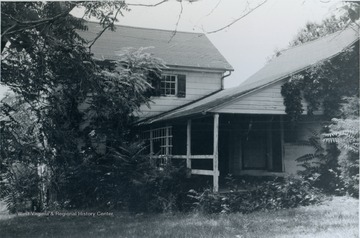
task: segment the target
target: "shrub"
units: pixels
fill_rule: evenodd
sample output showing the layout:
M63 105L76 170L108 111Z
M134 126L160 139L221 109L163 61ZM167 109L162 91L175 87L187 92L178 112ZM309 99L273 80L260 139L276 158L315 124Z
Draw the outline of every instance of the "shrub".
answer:
M345 102L341 108L342 118L338 119L336 118L332 119L332 123L328 127L329 133L324 133L324 141L330 144L336 144L340 151L341 151L338 158L339 164L339 169L341 172L340 178L344 184L346 190L349 194L353 196L358 197L359 189L359 136L360 132L359 123L359 105L360 105L358 97L353 97L349 98L344 98Z
M352 97L350 98L344 98L345 103L341 106L341 118L336 118L332 119L331 124L325 127L326 133L321 134L314 132L312 136L304 143L311 146L315 149L314 153L305 155L296 159L305 169L298 172L302 177L314 186L321 189L325 193L340 195L347 193L352 196L358 197L359 187L359 136L360 132L359 127L359 101L358 97Z
M229 193L212 193L211 190L207 189L202 192L197 192L194 190L189 191L189 197L194 200L193 205L196 210L207 213L224 213L235 212L248 213L261 210L274 210L286 208L291 208L299 206L305 206L319 202L321 198L319 192L315 189L306 181L289 177L287 178L276 178L269 181L265 181L255 184L242 181L241 187L247 187L246 191L238 190L239 186L233 186Z
M64 183L61 190L66 191L67 196L63 198L63 205L67 208L87 208L100 207L103 209L124 209L139 212L160 212L173 210L177 208L177 200L181 191L181 181L185 180L186 170L182 167L176 167L169 164L162 166L157 166L151 162L150 158L143 153L144 147L143 143L132 143L124 145L117 151L112 151L107 154L97 158L89 157L83 163L76 167L69 169Z
M0 197L3 198L7 205L8 210L12 213L22 212L29 211L40 211L42 208L42 204L40 194L40 190L39 186L40 182L39 177L37 173L37 168L30 165L26 165L17 163L11 166L6 173L3 173L0 179Z
M301 166L305 169L297 172L298 174L312 186L319 188L323 192L328 194L343 195L345 191L344 185L341 179L340 174L340 170L338 160L339 150L333 145L327 145L322 142L319 132L313 131L311 136L309 137L308 141L298 142L305 145L313 146L314 152L310 154L306 154L296 159L300 166Z

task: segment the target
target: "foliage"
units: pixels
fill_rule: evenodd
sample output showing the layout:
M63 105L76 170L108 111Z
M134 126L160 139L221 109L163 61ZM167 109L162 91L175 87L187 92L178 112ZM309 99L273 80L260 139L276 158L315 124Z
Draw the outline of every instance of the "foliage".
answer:
M301 99L304 98L308 104L307 110L310 115L321 107L324 109L324 113L328 119L339 116L339 110L343 97L357 95L359 90L359 65L358 44L355 46L345 50L338 56L332 59L317 63L304 71L298 74L291 76L289 81L283 85L281 93L284 98L284 104L286 107L286 112L296 121L303 112L301 105ZM330 34L344 30L347 26L357 28L356 21L359 17L360 5L355 3L346 3L341 7L338 15L333 15L319 23L307 23L305 27L298 32L293 41L290 42L290 47L294 47ZM281 56L281 53L276 54Z
M32 166L26 167L20 164L13 164L7 173L5 173L0 184L1 191L0 196L3 198L7 205L8 210L12 213L28 211L41 211L40 195L40 190L38 186L40 178L37 173L37 167Z
M28 104L22 101L20 97L8 96L2 102L1 113L2 117L1 134L0 141L1 145L0 168L0 197L6 201L9 211L14 212L29 210L39 210L43 209L43 202L45 198L44 190L42 188L44 177L40 174L38 169L44 162L47 153L45 145L39 136L39 126L36 122L36 116Z
M345 185L346 190L353 196L358 196L359 190L359 137L360 133L359 128L359 97L345 98L346 102L348 102L343 104L341 109L342 113L342 118L333 118L332 123L328 127L329 132L323 134L325 143L336 144L340 151L339 162L341 174L340 176Z
M301 75L295 75L286 83L281 87L281 93L284 98L285 111L290 117L293 121L297 121L302 114L303 112L302 104L301 99L302 101L301 87L302 81L304 77Z
M275 210L300 206L305 206L319 202L321 197L317 190L315 189L306 181L290 177L285 178L276 178L266 181L261 181L257 184L242 181L240 186L235 184L233 179L230 183L232 189L227 193L212 193L211 190L207 189L202 192L198 192L194 190L190 190L189 197L195 200L193 203L194 205L194 209L207 213L230 213L234 212L249 213L262 210ZM247 188L245 190L239 188Z
M340 115L340 108L343 101L343 97L348 96L353 96L358 94L359 88L358 78L359 78L359 63L358 45L346 50L341 54L333 59L324 61L309 68L303 72L293 76L282 86L281 93L284 98L284 104L286 107L286 112L296 121L303 111L301 104L302 96L308 103L307 109L309 115L312 115L314 111L319 110L321 106L323 108L325 117L329 119Z
M315 110L324 109L324 119L332 122L327 129L329 133L324 133L324 141L331 144L325 147L322 143L319 134L314 134L307 143L314 148L315 152L301 157L297 159L305 169L299 173L313 185L329 193L341 194L348 192L353 195L358 194L358 172L359 122L359 104L357 100L344 105L348 97L358 98L359 88L359 52L358 43L331 59L318 63L298 74L291 77L282 87L282 93L287 113L295 122L303 112L301 105L302 96L307 102L307 111L310 116ZM338 17L332 16L321 23L310 23L302 30L289 45L295 46L344 29L359 19L359 4L346 4L343 9L343 13Z
M143 154L144 146L142 143L131 143L122 147L120 151L111 150L105 155L99 159L95 157L89 157L81 164L76 167L71 167L65 174L65 182L63 185L63 190L67 196L62 198L64 206L70 208L75 208L98 207L104 209L122 209L140 212L157 212L177 210L176 198L181 192L181 181L185 179L186 174L184 168L177 168L169 164L159 167L153 164L147 155Z
M88 29L85 22L70 15L71 10L80 6L85 7L85 15L97 17L104 30L115 30L116 15L128 9L123 1L116 2L2 2L2 46L1 83L9 87L16 95L15 103L3 101L1 117L11 118L6 123L6 135L2 140L3 148L1 158L2 172L7 173L10 166L16 161L25 162L34 167L44 164L51 173L49 184L53 193L58 195L53 197L63 202L71 199L78 207L81 199L74 197L75 191L66 186L68 181L79 178L78 191L90 193L89 204L95 204L93 198L105 203L106 199L97 197L98 191L90 190L103 181L105 169L123 158L124 148L130 140L129 125L133 123L137 112L141 104L146 104L150 99L147 92L151 87L147 77L151 72L156 74L165 66L162 60L152 57L142 49L129 49L119 54L117 61L94 60L90 50L92 45L101 34L88 42L82 38L80 32ZM80 179L83 173L94 181L93 186ZM30 113L31 119L25 117L25 123L13 115L25 115ZM80 168L86 170L80 172Z
M342 15L337 17L338 16L333 15L325 19L320 23L312 22L308 22L305 26L305 27L301 29L290 43L291 48L293 46L301 45L302 44L319 38L336 32L345 28L350 19L347 13Z
M335 194L339 195L344 194L345 190L344 185L342 181L340 176L340 172L338 160L339 150L333 145L323 145L322 140L320 133L313 131L311 136L309 137L308 141L299 142L299 145L309 146L313 147L314 153L306 154L296 159L299 164L304 169L297 172L304 180L308 182L313 186L320 189L324 192L330 194Z

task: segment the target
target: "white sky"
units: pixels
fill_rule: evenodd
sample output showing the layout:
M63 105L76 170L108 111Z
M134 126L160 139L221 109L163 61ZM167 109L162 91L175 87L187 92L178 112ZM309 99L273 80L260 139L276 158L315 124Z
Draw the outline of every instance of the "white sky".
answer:
M244 18L225 30L207 36L233 67L235 70L230 77L226 78L225 83L225 87L232 87L237 85L253 74L263 66L268 58L273 55L274 50L286 48L288 44L294 37L300 28L310 21L314 21L318 22L336 12L338 7L342 6L341 0L268 0L265 4ZM178 26L178 30L194 32L201 32L215 30L226 25L241 16L248 7L252 8L263 1L259 0L248 0L250 6L247 5L245 0L200 0L192 3L183 2L183 11ZM172 0L156 7L131 7L132 11L124 12L124 16L120 18L118 24L123 25L174 30L178 19L181 7L180 3L176 0ZM128 3L143 3L147 4L159 2L161 0L129 0ZM0 87L0 99L6 89ZM81 17L80 11L75 11L74 14Z

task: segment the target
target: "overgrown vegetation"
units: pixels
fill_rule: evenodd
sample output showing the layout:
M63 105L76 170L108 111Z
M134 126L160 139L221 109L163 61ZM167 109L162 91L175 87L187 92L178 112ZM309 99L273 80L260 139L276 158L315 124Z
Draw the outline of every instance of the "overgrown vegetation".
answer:
M346 191L353 196L359 196L359 139L360 133L359 124L360 120L359 115L360 111L359 108L360 102L358 97L354 97L350 98L345 98L346 103L343 104L341 110L341 118L336 118L332 119L332 123L327 127L329 132L324 134L324 142L331 144L336 144L340 151L338 159L339 159L340 178L344 184Z
M46 209L53 206L74 207L92 206L96 204L111 207L118 206L116 199L120 201L125 197L126 186L130 186L126 176L130 179L140 170L145 178L143 165L135 159L143 160L138 156L132 157L133 148L129 125L135 121L134 115L142 104L147 104L150 98L147 92L152 89L147 75L152 74L157 75L165 66L162 60L152 57L142 49L133 49L119 53L116 61L94 60L91 51L92 43L98 39L84 39L79 32L87 30L86 22L82 19L77 19L68 13L76 7L83 7L87 16L96 17L104 29L115 30L116 15L128 9L124 1L110 2L1 2L2 17L1 22L2 46L1 83L8 86L16 96L2 101L1 110L2 131L1 144L1 169L0 180L3 186L1 197L16 197L13 193L28 199L36 198L37 209ZM32 173L36 180L16 176L23 171L11 172L16 164L20 167L36 168ZM36 187L31 197L26 197L22 190L12 190L16 184ZM124 169L135 165L134 174L125 174ZM17 207L17 199L10 200L10 206ZM47 173L41 174L37 169L41 166ZM46 184L41 183L31 184L46 178ZM122 190L121 198L117 197ZM33 205L26 209L34 209ZM149 166L149 173L153 172Z
M262 179L255 183L243 180L238 181L231 176L228 176L228 186L231 188L229 192L215 194L209 189L199 192L191 189L189 196L193 201L193 208L205 213L229 213L238 212L247 214L255 211L270 210L274 210L297 207L298 206L305 206L317 203L321 200L321 196L318 190L312 187L308 181L289 177L284 178Z
M283 85L281 91L286 109L286 112L295 124L303 113L302 100L306 100L308 115L312 116L314 111L321 109L324 113L322 119L326 121L325 126L321 132L313 134L305 144L314 147L315 153L304 155L296 160L305 168L298 173L307 181L327 193L338 194L348 193L354 196L358 197L359 175L359 61L359 45L356 43L335 57L316 64L298 74L291 76L288 82ZM339 17L333 16L324 20L321 24L309 23L296 37L290 45L294 46L335 32L351 26L359 18L359 3L346 5L344 14Z

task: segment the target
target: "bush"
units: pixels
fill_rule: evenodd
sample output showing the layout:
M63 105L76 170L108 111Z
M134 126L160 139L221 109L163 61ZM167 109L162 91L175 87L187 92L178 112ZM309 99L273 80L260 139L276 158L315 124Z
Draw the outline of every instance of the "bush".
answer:
M150 158L143 153L144 147L142 143L134 143L125 145L118 151L113 151L107 154L97 158L89 157L80 165L69 169L66 175L65 183L62 186L62 191L65 191L66 196L62 198L64 208L92 208L97 207L103 209L123 209L138 212L159 212L175 210L178 206L177 202L182 190L181 186L186 177L186 170L182 167L176 167L169 164L158 166L151 162Z
M340 195L348 194L354 197L359 197L359 136L360 132L359 127L359 101L358 97L353 97L349 98L344 98L345 103L341 107L341 119L333 118L330 124L323 129L327 132L321 134L314 132L312 136L304 143L311 146L315 149L315 153L305 155L297 159L305 169L298 173L312 185L320 189L326 193Z
M261 210L274 210L286 208L291 208L299 206L305 206L317 203L321 198L320 194L316 189L312 188L310 184L303 180L289 177L287 178L278 178L268 181L263 181L257 184L250 183L243 181L241 186L248 189L244 191L238 190L239 186L233 186L229 193L219 193L215 194L211 192L211 190L207 189L202 192L196 192L195 190L191 190L189 194L190 199L194 199L193 208L199 211L207 213L224 213L235 212L248 213ZM230 185L235 185L232 181Z
M344 99L345 103L342 105L341 110L342 118L337 119L337 118L332 119L332 123L327 128L330 132L323 134L324 141L330 144L335 144L340 151L339 157L338 158L340 174L340 178L344 185L346 192L355 197L359 197L359 137L360 133L359 120L359 97L348 97Z
M344 184L340 176L340 167L338 161L338 156L340 152L334 145L324 145L321 141L320 134L314 131L308 140L301 143L314 147L314 153L304 155L296 159L300 166L301 166L305 169L298 171L298 175L299 175L311 185L319 189L323 192L327 194L344 195L345 191Z
M3 198L7 205L8 210L12 213L22 212L29 211L41 211L42 207L42 203L40 193L40 179L37 173L37 168L32 166L17 163L10 166L7 172L2 174L0 178L0 198Z

